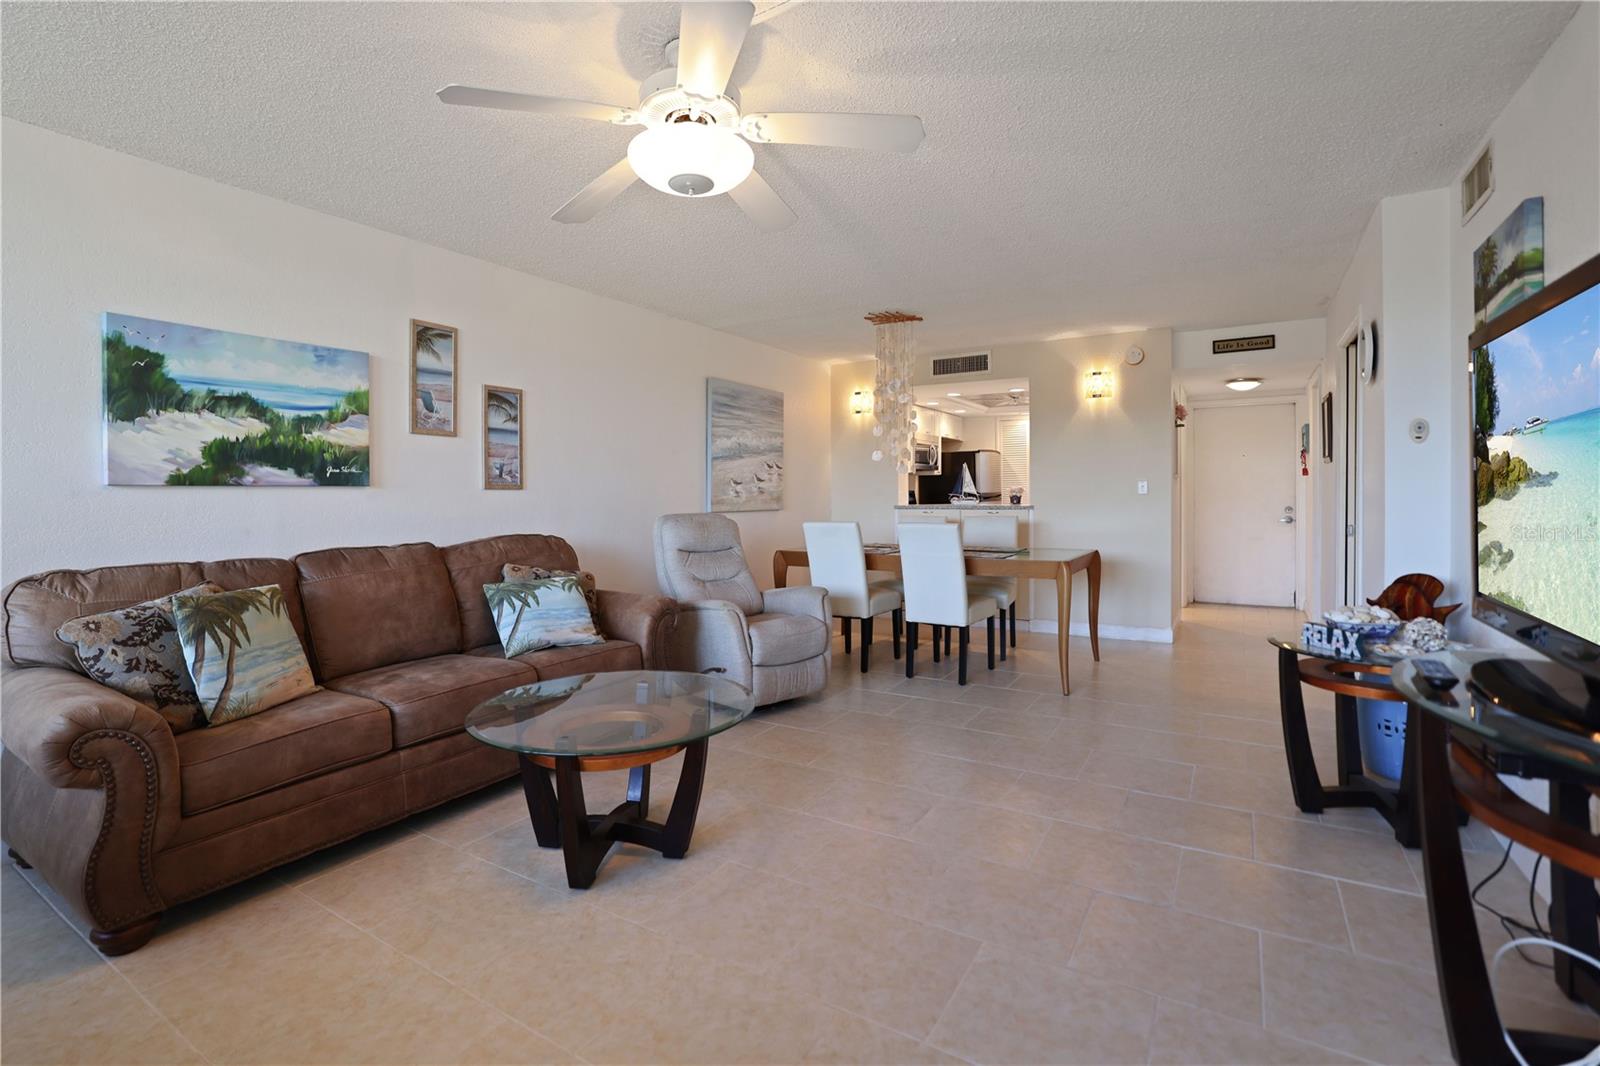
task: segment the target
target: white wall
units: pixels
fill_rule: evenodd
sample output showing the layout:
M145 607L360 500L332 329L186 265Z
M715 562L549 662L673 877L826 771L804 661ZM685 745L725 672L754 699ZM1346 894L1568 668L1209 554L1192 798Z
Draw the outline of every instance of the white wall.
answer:
M1175 331L1173 345L1174 371L1180 373L1199 371L1213 372L1219 381L1234 376L1271 372L1274 367L1320 360L1325 348L1326 318L1314 318L1231 326L1213 329ZM1268 334L1275 336L1275 346L1270 350L1219 355L1212 353L1212 342L1218 339Z
M1031 535L1033 546L1098 548L1104 564L1100 619L1103 636L1170 641L1174 619L1173 585L1177 566L1172 497L1175 450L1171 415L1172 331L1152 330L1138 333L992 346L990 372L971 378L939 379L956 382L984 378L1027 378L1030 386L1030 490L1034 509ZM854 387L871 387L873 363L864 361L834 365L833 518L860 522L866 538L884 540L892 533L892 504L899 502L891 466L871 463L870 419L837 414ZM1054 596L1048 585L1035 585L1032 615L1036 628L1050 629L1056 618ZM1115 384L1112 398L1094 401L1084 399L1084 376L1092 369L1111 370ZM1081 577L1074 592L1074 632L1086 626L1086 591ZM1144 348L1148 358L1138 367L1125 366L1121 355L1134 343ZM914 384L931 384L930 355L921 355ZM1149 493L1140 497L1134 489L1138 479L1149 482Z
M1466 474L1456 463L1452 445L1462 410L1455 401L1458 379L1465 379L1465 354L1457 358L1450 339L1450 235L1455 226L1450 189L1438 189L1385 199L1381 207L1383 234L1383 314L1378 336L1378 379L1384 405L1369 412L1374 420L1382 418L1384 517L1382 569L1368 595L1374 595L1395 578L1406 573L1431 573L1446 581L1450 602L1460 602L1460 577L1452 564L1450 528L1440 516L1456 514L1465 499ZM1427 419L1430 433L1421 444L1410 439L1409 426L1415 418Z
M660 513L703 510L705 377L718 376L783 390L786 398L786 509L737 517L758 578L769 583L772 550L801 544L799 522L829 513L829 386L826 366L715 331L6 120L3 125L3 366L6 391L0 565L5 580L46 568L297 552L326 546L424 540L442 543L508 531L554 532L568 538L606 586L652 592L651 522ZM107 310L370 352L373 486L365 489L114 488L102 486L99 316ZM464 401L457 438L416 437L407 432L408 320L414 316L459 327ZM525 388L527 488L517 493L481 489L479 405L474 401L485 382ZM507 210L528 210L509 189Z

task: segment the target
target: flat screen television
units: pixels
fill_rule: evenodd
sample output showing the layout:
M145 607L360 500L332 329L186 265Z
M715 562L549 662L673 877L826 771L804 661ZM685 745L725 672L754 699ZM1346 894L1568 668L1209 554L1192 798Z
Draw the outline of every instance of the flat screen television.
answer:
M1600 259L1599 255L1477 329L1471 336L1473 441L1471 469L1474 510L1474 617L1560 664L1555 670L1512 666L1503 659L1474 672L1474 681L1501 694L1538 682L1532 701L1547 708L1553 701L1584 718L1600 713Z

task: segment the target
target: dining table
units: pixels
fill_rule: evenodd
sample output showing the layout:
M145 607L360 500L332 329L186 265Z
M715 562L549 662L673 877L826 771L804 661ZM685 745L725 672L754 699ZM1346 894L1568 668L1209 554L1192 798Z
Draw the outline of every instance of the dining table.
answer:
M1088 591L1088 632L1093 660L1099 661L1098 622L1101 576L1101 558L1097 549L1032 547L1020 549L995 549L969 548L964 551L967 575L1055 581L1057 595L1057 647L1062 694L1069 694L1069 639L1073 575L1086 572ZM901 561L898 546L891 544L867 544L864 552L867 570L901 573ZM809 565L805 549L779 549L773 554L774 581L777 588L786 587L788 569Z

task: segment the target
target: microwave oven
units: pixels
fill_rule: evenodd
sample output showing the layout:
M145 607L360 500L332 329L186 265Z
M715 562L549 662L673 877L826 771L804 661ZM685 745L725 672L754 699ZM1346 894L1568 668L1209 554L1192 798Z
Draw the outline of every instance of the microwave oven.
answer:
M941 459L940 444L937 440L929 442L916 441L913 445L913 464L915 472L919 474L937 474L941 472Z

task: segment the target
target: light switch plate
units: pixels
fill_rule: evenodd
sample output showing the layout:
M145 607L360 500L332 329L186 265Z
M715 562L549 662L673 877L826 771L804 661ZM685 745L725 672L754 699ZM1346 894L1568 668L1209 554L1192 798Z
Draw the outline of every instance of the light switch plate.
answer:
M1148 494L1149 488L1149 483L1145 480L1139 480L1136 484L1137 494L1144 495Z

